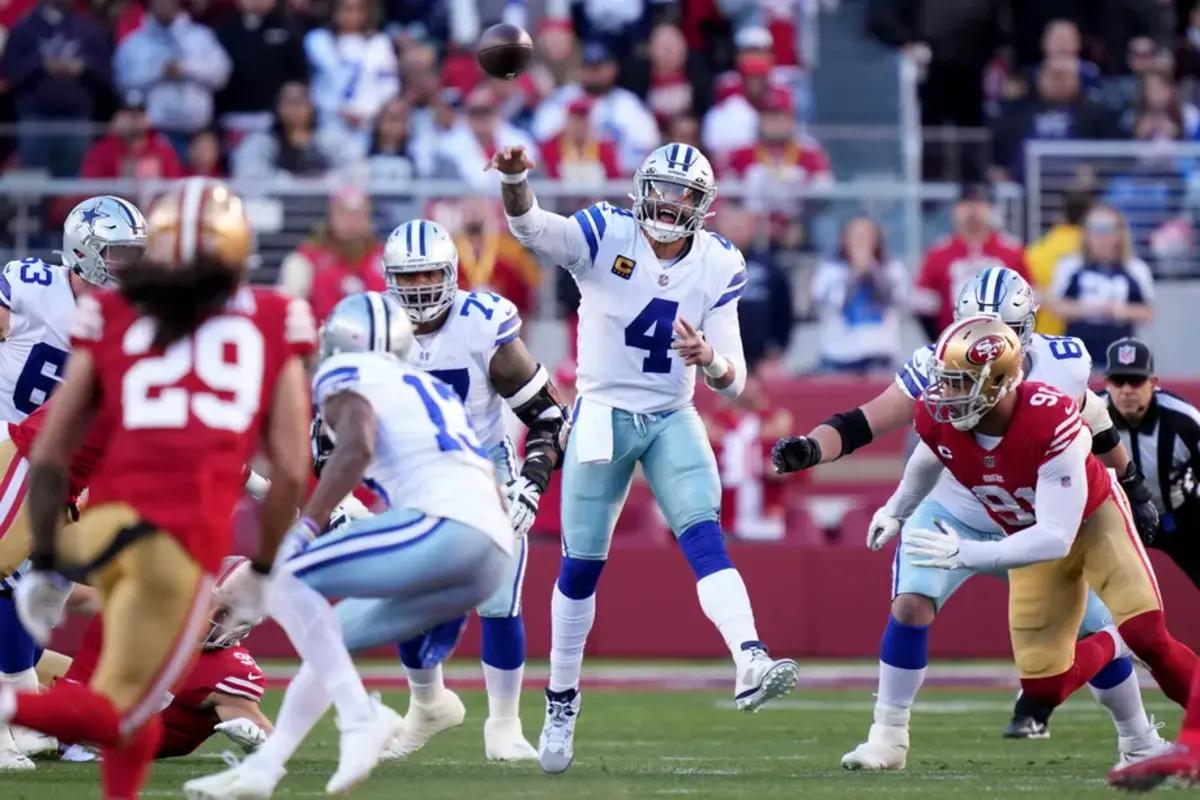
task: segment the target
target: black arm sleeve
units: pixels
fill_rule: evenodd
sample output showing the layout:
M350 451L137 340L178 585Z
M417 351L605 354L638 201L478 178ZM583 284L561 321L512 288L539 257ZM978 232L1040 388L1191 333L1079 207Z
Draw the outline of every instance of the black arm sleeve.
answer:
M505 399L521 421L526 425L528 430L525 449L525 457L521 475L544 492L549 483L551 472L560 465L563 452L562 432L566 419L566 410L559 391L540 364L537 370L527 383L511 396Z

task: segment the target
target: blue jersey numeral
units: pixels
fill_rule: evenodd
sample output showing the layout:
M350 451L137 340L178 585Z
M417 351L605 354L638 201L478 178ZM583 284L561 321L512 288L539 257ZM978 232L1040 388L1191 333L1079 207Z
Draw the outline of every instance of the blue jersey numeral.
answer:
M45 286L50 284L53 276L50 268L38 259L34 258L30 258L22 261L19 275L22 282L27 283Z
M434 383L433 387L438 397L434 397L427 390L426 385L418 375L404 375L403 380L415 390L421 399L431 422L437 429L436 441L441 452L461 451L465 449L481 457L486 458L486 454L480 446L475 443L473 434L469 429L463 432L450 432L442 405L443 401L458 402L453 388L445 383Z
M727 239L720 234L712 233L712 237L727 250L731 251L735 249L733 244Z
M68 353L45 343L37 343L31 350L14 387L13 398L14 408L27 415L32 413L45 402L61 382Z
M460 312L460 316L468 316L471 308L478 308L487 320L491 320L495 310L495 306L501 299L499 295L489 292L472 292L464 302ZM481 297L489 298L491 302L491 308L480 301Z
M678 302L654 297L624 330L625 346L648 351L648 355L643 360L642 369L643 373L669 373L671 368L669 353L672 337L672 328L678 308Z
M429 374L449 385L465 404L471 383L468 369L464 368L456 369L442 369L428 370Z
M1078 341L1072 337L1062 336L1047 336L1045 337L1050 343L1049 348L1052 355L1058 360L1062 360L1083 358L1084 352Z

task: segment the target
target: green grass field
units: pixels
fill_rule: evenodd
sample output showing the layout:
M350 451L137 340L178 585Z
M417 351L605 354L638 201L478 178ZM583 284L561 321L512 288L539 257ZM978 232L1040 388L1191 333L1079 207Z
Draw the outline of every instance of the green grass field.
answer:
M912 756L903 774L859 774L840 770L839 757L865 735L873 699L867 691L801 691L754 715L734 711L728 695L709 692L630 693L607 690L586 693L576 739L576 763L566 775L543 776L536 765L488 765L483 758L481 729L486 706L481 692L462 692L469 710L466 725L439 737L409 761L385 764L352 796L361 800L493 800L497 798L549 798L575 800L686 796L709 798L913 798L969 800L976 797L1113 798L1102 779L1115 758L1115 735L1106 715L1083 691L1056 714L1050 741L1004 741L998 736L1010 708L1011 694L1001 691L927 690L914 715ZM96 766L41 762L37 774L0 777L4 800L89 799L98 796ZM329 717L302 748L276 796L282 798L319 797L336 761L336 732ZM156 763L145 797L181 796L179 786L188 778L223 768L220 742L210 741L204 750L188 758ZM1147 693L1147 706L1174 736L1180 712L1156 691ZM542 715L537 690L530 687L523 710L527 736L534 740ZM384 699L403 712L408 700L404 693L388 693ZM273 692L266 705L273 715L281 694Z

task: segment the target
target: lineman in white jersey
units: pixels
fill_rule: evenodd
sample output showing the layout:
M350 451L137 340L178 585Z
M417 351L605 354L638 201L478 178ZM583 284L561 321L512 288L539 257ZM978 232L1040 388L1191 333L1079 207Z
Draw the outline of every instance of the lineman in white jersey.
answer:
M326 788L331 795L345 792L366 777L389 741L404 731L401 717L368 698L347 651L402 641L461 617L494 592L513 560L513 533L492 466L470 426L462 402L448 385L403 362L413 342L412 327L403 311L389 296L371 292L348 296L335 307L321 331L321 362L313 380L313 400L335 442L317 485L282 547L273 575L269 608L305 661L287 690L273 736L237 767L184 785L190 800L269 797L296 748L333 701L337 706L342 740L340 766ZM385 513L352 522L314 540L338 504L362 481L373 487L390 507ZM325 597L347 597L333 610Z
M490 164L502 173L502 196L511 231L522 242L568 271L579 285L578 398L564 462L562 523L564 556L552 600L552 643L546 719L539 745L539 761L546 772L563 772L573 760L573 731L580 707L578 687L585 641L595 615L595 587L609 551L614 524L626 498L635 466L639 463L696 577L700 605L723 637L736 663L736 707L749 711L793 689L799 672L793 660L772 660L758 636L745 584L729 559L718 520L720 489L716 463L703 425L692 404L697 367L711 388L729 397L739 394L747 378L736 309L747 279L743 257L731 243L703 228L717 190L709 162L695 147L671 143L652 152L635 175L635 200L632 212L600 202L566 218L539 208L525 176L534 165L519 146L500 151Z
M532 358L519 336L522 322L514 304L495 293L458 291L457 248L445 228L428 220L415 220L396 227L385 244L383 266L390 293L404 309L414 326L417 341L407 355L408 363L446 382L464 402L473 428L507 492L517 554L497 591L476 609L482 621L482 662L490 709L484 726L485 756L490 760L533 760L538 754L524 738L518 713L526 650L520 598L528 553L527 534L537 512L539 500L561 458L560 434L566 411L546 370ZM429 636L402 643L400 653L410 685L411 701L404 738L388 753L402 758L424 745L434 733L462 723L466 709L456 695L445 688L439 659L448 649L431 647ZM528 428L525 461L518 475L514 449L504 429L503 410L507 404Z
M908 725L911 707L926 673L928 628L951 595L973 574L970 570L942 570L913 564L898 547L893 568L891 611L881 644L880 677L875 716L867 741L843 757L842 765L849 769L904 769L909 746ZM1095 433L1096 450L1110 467L1133 466L1114 435L1106 409L1087 388L1091 362L1081 342L1073 337L1048 337L1032 332L1036 307L1030 287L1017 272L996 266L982 271L961 289L954 316L996 315L1016 330L1025 351L1025 371L1029 379L1047 383L1080 401L1084 417ZM772 454L779 472L789 472L839 457L910 420L913 406L927 386L932 347L922 347L898 372L894 385L860 409L837 415L808 436L778 441ZM949 525L968 538L983 540L1002 538L1004 534L979 503L1017 502L1000 496L977 497L944 471L935 488L907 520L890 511L901 502L896 494L875 514L869 527L867 545L877 551L903 529L932 529L936 520ZM1129 657L1114 660L1091 681L1092 691L1113 713L1119 727L1121 760L1147 757L1164 745L1146 717ZM1005 734L1013 738L1047 738L1047 712L1018 699L1014 722ZM1090 634L1111 623L1109 612L1093 594L1080 632ZM1132 497L1138 492L1126 486Z
M0 422L17 423L42 406L62 380L69 347L69 324L75 313L76 299L97 287L112 286L121 266L137 259L146 245L145 218L135 206L119 198L101 195L81 202L69 213L64 225L62 267L34 258L10 261L0 273L0 400ZM40 650L17 618L11 595L29 550L28 530L15 530L16 526L27 526L27 516L10 509L23 495L19 488L27 473L21 469L7 470L19 456L7 436L7 426L0 425L0 474L7 476L0 486L0 518L12 518L11 528L0 532L0 682L19 690L37 690L38 683L35 668ZM26 755L57 748L54 738L17 728L15 739L6 725L0 728L0 770L32 770L35 765Z

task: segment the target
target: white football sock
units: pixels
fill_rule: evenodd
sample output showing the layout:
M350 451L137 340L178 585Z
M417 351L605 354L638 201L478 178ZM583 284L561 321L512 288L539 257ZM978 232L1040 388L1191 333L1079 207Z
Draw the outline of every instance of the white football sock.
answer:
M438 664L431 668L425 669L404 666L410 690L412 700L419 704L428 705L438 698L445 688L442 666Z
M30 668L17 673L0 673L0 685L4 685L11 686L16 692L39 692L40 686L35 668Z
M281 771L309 732L322 717L331 704L330 698L315 671L309 664L305 663L288 685L273 732L262 746L246 758L253 768L275 773Z
M332 607L324 597L287 571L282 569L273 581L269 603L272 615L285 631L306 665L311 666L338 710L339 721L345 726L374 719L376 712L345 646L339 621Z
M697 592L702 610L721 634L735 661L743 657L742 643L749 641L758 641L758 636L747 590L739 572L732 567L708 574L697 582Z
M894 666L881 661L879 665L879 679L876 705L874 714L875 722L884 725L895 726L908 724L912 705L926 675L926 668L914 669L907 669Z
M550 658L550 670L549 689L555 693L578 688L581 673L584 647L594 620L596 604L595 594L580 600L571 599L562 593L556 583L552 595L552 644Z
M1145 711L1136 674L1131 672L1126 679L1116 686L1106 689L1100 689L1088 684L1093 696L1109 711L1119 736L1132 737L1147 733L1152 727Z
M524 669L523 665L511 670L501 669L486 663L482 663L488 702L488 719L514 719L519 717L519 705Z

